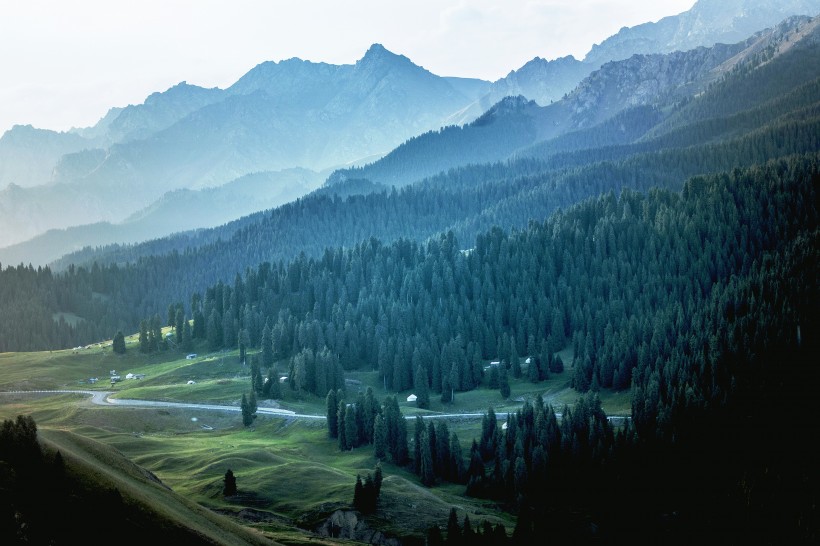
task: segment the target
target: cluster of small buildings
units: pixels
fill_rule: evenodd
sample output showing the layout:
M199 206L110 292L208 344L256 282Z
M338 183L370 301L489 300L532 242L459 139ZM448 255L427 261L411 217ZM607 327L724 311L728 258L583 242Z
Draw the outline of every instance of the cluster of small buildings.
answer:
M112 384L116 382L122 381L122 378L113 368L110 372L110 379ZM129 373L125 375L125 379L137 379L137 380L145 378L145 374L139 374ZM93 378L95 383L98 378Z

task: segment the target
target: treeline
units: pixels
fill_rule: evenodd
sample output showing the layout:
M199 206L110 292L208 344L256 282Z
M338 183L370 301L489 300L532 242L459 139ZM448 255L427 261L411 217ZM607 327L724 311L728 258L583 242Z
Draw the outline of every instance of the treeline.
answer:
M275 359L295 358L297 386L315 394L325 393L331 368L312 365L310 356L329 351L345 370L368 366L378 369L385 386L399 392L417 386L418 369L431 393L471 390L484 381L483 361L502 357L510 366L529 355L547 364L555 352L571 342L575 350L573 385L580 391L630 387L634 374L654 366L664 345L688 327L692 311L732 277L747 275L757 258L817 224L816 182L818 177L817 155L783 160L726 175L691 179L680 194L653 190L646 195L625 191L619 199L609 194L519 232L506 233L497 228L477 238L474 249L463 253L451 233L422 245L405 239L388 246L373 240L349 250L328 250L321 259L300 258L285 266L264 264L228 285L218 283L207 290L193 324L204 321L203 334L213 349L235 347L245 334L250 347L259 347L265 324L269 325ZM536 379L549 376L548 366Z
M567 542L611 542L628 536L631 542L689 544L699 540L726 542L812 544L816 539L818 484L812 454L799 446L805 437L818 431L811 400L816 378L817 339L804 337L804 330L817 328L819 231L815 227L759 257L749 271L717 287L710 297L690 309L688 325L679 325L674 317L661 318L659 326L675 334L663 342L660 357L648 369L637 369L632 396L633 418L615 429L601 410L596 394L588 394L558 415L538 399L510 416L502 427L491 408L483 420L481 437L472 443L466 494L496 500L519 515L514 536L519 543L534 543L544 536Z

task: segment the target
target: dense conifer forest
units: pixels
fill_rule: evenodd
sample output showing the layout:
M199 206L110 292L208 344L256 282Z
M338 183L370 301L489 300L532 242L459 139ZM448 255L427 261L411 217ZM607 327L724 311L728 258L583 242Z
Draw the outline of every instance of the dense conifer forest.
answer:
M601 125L533 144L529 102L510 99L470 126L423 134L372 166L339 173L324 188L298 201L205 233L128 248L101 249L90 262L67 265L65 270L19 265L0 267L0 352L49 349L88 343L140 331L140 351L189 351L193 344L251 354L253 391L242 407L256 407L256 397L277 398L277 372L287 373L289 388L326 399L328 434L341 451L372 443L377 459L412 468L426 487L449 481L463 486L467 495L489 499L519 517L513 540L523 544L545 535L556 541L633 539L635 543L799 543L816 541L817 474L806 441L819 433L813 406L818 348L818 190L820 178L820 48L798 47L772 61L767 53L737 67L698 96L628 109ZM447 426L417 419L410 433L394 396L379 404L371 393L344 393L345 371L376 370L385 388L396 393L413 389L423 409L433 395L446 403L479 386L498 389L499 400L509 398L509 375L537 383L566 370L581 398L572 409L528 402L501 427L491 407L466 458ZM602 412L599 392L631 392L632 417L616 424ZM493 528L474 535L467 522L450 524L463 537L493 536ZM374 501L359 484L357 501L371 511ZM171 348L162 337L162 325L176 328ZM453 166L447 158L466 150L469 160ZM569 347L574 359L564 363L557 353ZM493 147L494 138L506 141L510 148Z

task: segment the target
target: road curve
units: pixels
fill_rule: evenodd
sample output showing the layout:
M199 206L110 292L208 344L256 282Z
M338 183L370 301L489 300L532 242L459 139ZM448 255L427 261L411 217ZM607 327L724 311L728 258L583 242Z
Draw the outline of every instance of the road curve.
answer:
M129 399L120 399L110 398L112 391L70 390L35 390L31 391L5 391L0 394L75 394L90 395L92 404L111 407L154 407L184 409L207 410L235 412L240 412L241 408L237 406L172 402ZM270 408L257 408L257 414L308 419L325 419L324 415L298 414L289 410Z
M110 398L112 391L70 390L34 390L30 391L0 391L0 394L78 394L90 396L93 404L110 407L156 407L174 409L187 409L235 412L241 412L241 408L236 406L158 401L130 399L120 399ZM257 409L257 414L308 420L326 420L326 415L300 414L289 410L261 407ZM451 413L449 414L428 414L422 415L422 419L479 419L484 417L485 413ZM613 415L608 417L609 421L617 425L623 424L627 417ZM499 420L506 419L511 414L506 412L497 412L496 415ZM407 416L406 419L414 419L416 416ZM556 413L557 418L561 419L561 413Z

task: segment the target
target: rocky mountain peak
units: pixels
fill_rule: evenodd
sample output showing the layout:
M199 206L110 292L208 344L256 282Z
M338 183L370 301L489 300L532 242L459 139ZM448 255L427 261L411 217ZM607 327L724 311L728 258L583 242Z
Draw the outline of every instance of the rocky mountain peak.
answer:
M408 58L403 55L399 55L392 52L387 49L380 43L374 43L369 48L361 59L356 64L357 68L389 67L400 66L415 66Z

